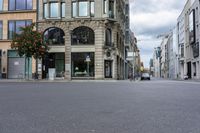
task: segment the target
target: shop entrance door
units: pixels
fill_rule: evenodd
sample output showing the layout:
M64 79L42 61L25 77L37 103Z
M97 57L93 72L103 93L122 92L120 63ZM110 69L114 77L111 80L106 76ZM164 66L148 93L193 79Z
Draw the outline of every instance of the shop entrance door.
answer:
M108 60L106 60L105 63L105 69L104 67L105 73L105 78L112 78L112 61Z

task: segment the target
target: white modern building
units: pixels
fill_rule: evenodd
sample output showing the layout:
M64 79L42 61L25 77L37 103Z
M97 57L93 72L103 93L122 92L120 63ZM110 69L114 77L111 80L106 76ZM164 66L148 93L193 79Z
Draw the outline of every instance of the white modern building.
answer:
M187 77L191 79L200 79L200 69L199 44L199 38L200 40L199 31L199 23L200 11L199 13L200 4L199 0L188 0L181 14L178 19L177 26L178 47L179 53L179 77L182 79L184 79L184 77Z
M153 72L154 74L153 75L154 77L159 78L161 77L161 73L160 75L161 72L161 68L160 70L161 67L160 62L161 56L160 58L161 54L160 56L161 52L161 50L160 46L155 48L154 47L153 60L153 69L154 67Z
M161 50L161 56L160 61L161 65L160 63L161 67L160 66L161 71L161 77L164 78L168 78L169 76L168 77L169 73L169 70L168 72L169 67L168 54L169 54L168 49L168 43L169 35L165 35L163 38L160 46Z
M167 45L168 51L167 49L168 53L168 68L169 69L168 72L169 70L168 74L169 72L168 78L173 79L177 79L178 77L178 52L177 48L178 50L177 43L176 28L174 28L169 35Z

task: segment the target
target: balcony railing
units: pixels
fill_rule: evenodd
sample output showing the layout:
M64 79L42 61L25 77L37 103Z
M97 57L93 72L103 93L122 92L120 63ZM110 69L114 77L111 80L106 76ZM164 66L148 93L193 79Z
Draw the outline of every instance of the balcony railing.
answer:
M114 18L114 12L110 10L109 13L109 18Z

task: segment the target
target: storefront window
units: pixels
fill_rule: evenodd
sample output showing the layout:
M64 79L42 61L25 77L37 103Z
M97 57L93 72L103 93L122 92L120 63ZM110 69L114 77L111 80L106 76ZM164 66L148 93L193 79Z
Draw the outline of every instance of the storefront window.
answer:
M65 35L63 30L59 28L53 28L55 27L47 29L44 33L44 38L46 42L50 45L64 45L64 37Z
M43 78L47 78L49 73L49 69L52 68L56 69L55 70L55 77L62 77L64 76L65 66L65 53L48 53L45 57L43 61L43 66L46 66L42 68L43 70L42 69L43 73Z
M72 53L72 77L93 77L95 76L94 69L95 71L94 64L94 53Z
M94 32L91 28L83 26L82 26L80 27L79 27L73 30L72 35L72 45L94 45Z

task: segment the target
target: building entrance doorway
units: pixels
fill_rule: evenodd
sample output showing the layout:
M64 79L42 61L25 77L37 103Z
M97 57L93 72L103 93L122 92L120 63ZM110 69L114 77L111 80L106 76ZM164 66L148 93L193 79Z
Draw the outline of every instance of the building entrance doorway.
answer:
M188 62L187 65L187 75L190 80L191 78L191 62Z
M112 61L108 60L105 60L105 69L104 67L105 73L105 78L112 78Z
M63 76L65 69L65 54L63 53L48 53L48 54L44 60L43 58L43 65L42 76L43 74L42 78L48 78L48 72L49 68L55 68L55 77L63 77L64 75Z

